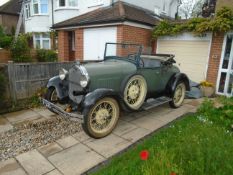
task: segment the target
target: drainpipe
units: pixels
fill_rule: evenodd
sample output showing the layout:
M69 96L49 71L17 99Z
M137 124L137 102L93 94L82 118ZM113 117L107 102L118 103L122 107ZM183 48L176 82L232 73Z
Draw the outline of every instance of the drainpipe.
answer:
M52 27L54 24L54 0L51 0L52 12ZM53 48L51 49L55 49L55 37L53 34L52 39L53 47L52 45Z

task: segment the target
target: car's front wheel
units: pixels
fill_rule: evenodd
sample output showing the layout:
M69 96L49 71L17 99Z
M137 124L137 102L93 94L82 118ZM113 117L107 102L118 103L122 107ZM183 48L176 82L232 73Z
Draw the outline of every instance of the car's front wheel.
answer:
M84 122L82 125L83 128L85 132L89 135L94 138L101 138L106 136L110 134L115 127L118 121L120 111L118 103L115 99L107 97L108 98L104 98L98 101L84 117Z
M172 96L172 101L170 102L170 106L174 108L179 108L182 104L184 100L185 97L186 87L184 82L179 82L177 85L175 90Z
M54 103L58 102L58 98L56 90L54 87L50 87L50 89L49 87L45 95L45 99L53 103Z

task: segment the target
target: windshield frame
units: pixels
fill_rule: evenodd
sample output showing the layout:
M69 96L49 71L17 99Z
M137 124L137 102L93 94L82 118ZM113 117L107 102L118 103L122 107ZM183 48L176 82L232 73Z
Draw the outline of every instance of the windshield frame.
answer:
M104 59L105 60L110 59L114 59L123 60L136 64L138 66L140 65L140 61L141 57L140 56L142 53L142 49L143 49L142 45L138 44L122 43L113 43L109 42L105 44ZM135 61L131 59L126 58L128 57L111 56L106 56L107 52L107 49L108 45L120 45L124 46L122 45L133 46L138 47L138 52L135 57Z

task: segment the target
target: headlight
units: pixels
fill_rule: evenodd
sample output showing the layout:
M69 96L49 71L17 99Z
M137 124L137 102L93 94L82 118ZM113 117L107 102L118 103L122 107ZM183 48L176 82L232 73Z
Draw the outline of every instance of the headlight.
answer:
M87 87L88 83L88 81L86 80L82 80L81 82L80 80L80 84L83 88Z
M61 80L64 80L66 77L68 73L68 71L63 68L59 71L59 76Z
M81 73L82 77L80 81L80 85L84 88L86 88L88 84L90 79L87 71L85 67L81 65L80 64L79 69Z

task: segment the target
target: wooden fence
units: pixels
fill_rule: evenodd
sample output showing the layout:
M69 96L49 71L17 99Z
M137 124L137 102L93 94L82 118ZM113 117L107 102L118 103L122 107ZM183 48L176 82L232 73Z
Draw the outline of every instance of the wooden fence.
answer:
M8 72L10 91L11 98L15 101L19 99L23 99L28 98L34 95L38 89L43 88L41 87L46 87L48 80L54 76L58 75L60 67L61 68L69 69L74 63L75 62L67 62L45 63L18 63L8 62Z

